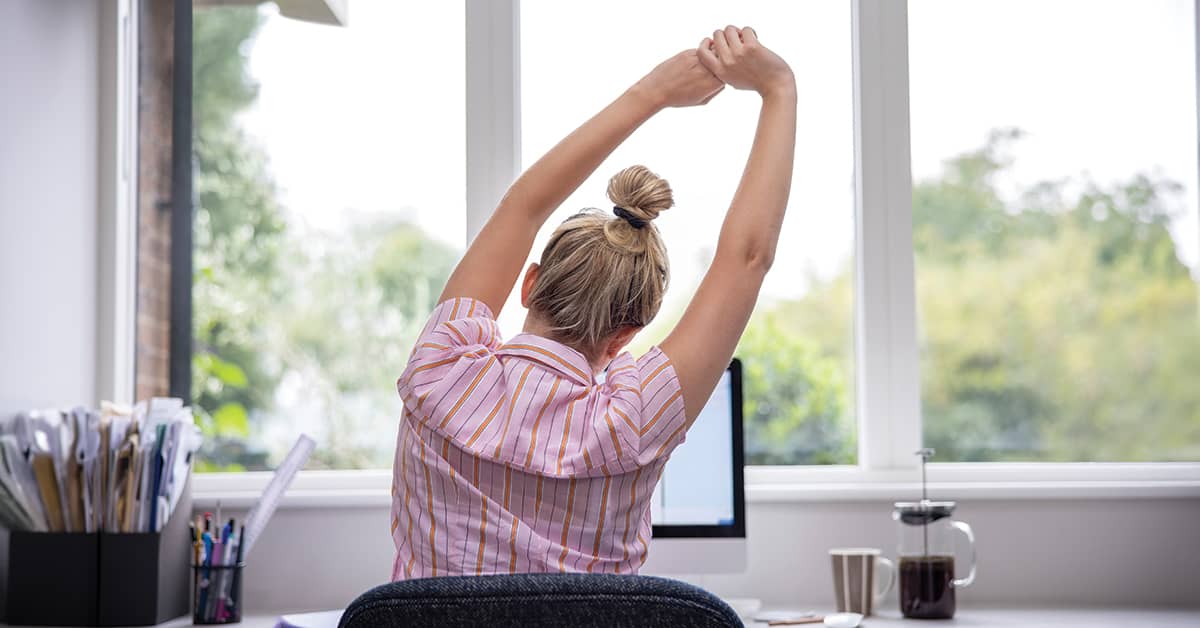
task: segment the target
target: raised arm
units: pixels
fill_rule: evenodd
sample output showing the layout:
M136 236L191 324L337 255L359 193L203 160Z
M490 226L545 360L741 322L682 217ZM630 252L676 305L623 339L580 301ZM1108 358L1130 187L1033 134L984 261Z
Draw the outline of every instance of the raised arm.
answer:
M555 209L602 163L605 158L644 122L663 108L705 104L724 88L724 84L702 65L695 50L686 50L661 63L609 105L557 144L514 182L449 278L440 300L456 297L472 297L482 300L498 316L528 256L538 230Z
M661 346L673 363L680 381L689 426L703 407L728 364L751 315L764 278L773 261L790 190L795 145L797 96L794 78L786 62L759 43L753 29L728 27L702 42L698 52L702 63L720 79L736 88L754 90L763 97L754 141L742 178L722 226L713 262L679 322Z

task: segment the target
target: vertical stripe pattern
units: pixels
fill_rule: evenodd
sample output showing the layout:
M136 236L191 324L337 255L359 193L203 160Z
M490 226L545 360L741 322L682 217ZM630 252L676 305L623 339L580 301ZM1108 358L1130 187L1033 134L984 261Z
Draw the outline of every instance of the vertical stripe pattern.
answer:
M610 365L606 377L597 382L585 357L567 346L532 334L520 334L504 345L488 306L474 299L456 298L439 305L426 325L396 386L406 408L398 427L390 524L396 552L393 580L444 575L561 571L636 573L645 560L650 530L649 503L667 457L685 437L682 395L671 361L657 347L636 360L624 353Z

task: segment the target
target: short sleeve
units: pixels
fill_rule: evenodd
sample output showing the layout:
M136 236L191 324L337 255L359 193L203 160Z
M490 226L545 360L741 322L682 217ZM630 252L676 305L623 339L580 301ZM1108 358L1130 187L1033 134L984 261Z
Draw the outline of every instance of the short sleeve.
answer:
M687 425L680 382L668 356L657 345L635 361L630 358L615 361L608 377L613 390L611 410L621 421L614 422L629 443L636 443L637 464L644 465L671 455L673 449L685 440Z
M486 304L473 298L460 297L447 300L435 308L412 350L407 366L397 382L398 391L409 407L418 407L417 402L425 397L453 372L462 368L464 363L488 357L500 346L500 334L492 313Z

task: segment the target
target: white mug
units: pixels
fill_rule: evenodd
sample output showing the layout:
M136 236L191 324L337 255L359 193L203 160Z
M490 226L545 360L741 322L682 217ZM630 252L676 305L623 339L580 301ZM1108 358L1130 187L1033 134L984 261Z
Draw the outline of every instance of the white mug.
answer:
M829 550L833 570L834 590L838 612L849 612L860 613L865 616L870 615L872 610L895 585L896 577L896 570L893 562L881 556L881 550L873 548L837 548ZM881 590L876 590L876 564L885 567L888 573L886 586Z

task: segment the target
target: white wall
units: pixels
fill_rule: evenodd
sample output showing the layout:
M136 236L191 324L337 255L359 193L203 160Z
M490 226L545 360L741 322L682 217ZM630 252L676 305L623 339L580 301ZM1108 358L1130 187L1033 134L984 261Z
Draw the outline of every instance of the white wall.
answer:
M0 3L0 415L24 408L95 403L97 162L97 55L98 15L96 2L71 0L5 0Z
M979 566L977 582L960 593L960 615L967 615L971 607L1015 605L1066 606L1200 606L1200 500L1188 499L1003 500L961 502L958 515L973 526L978 540ZM358 594L389 579L393 550L388 530L389 513L383 508L291 509L278 511L247 560L245 602L252 613L343 608ZM828 549L837 546L874 546L895 557L896 535L888 501L829 503L753 503L748 505L748 570L745 574L685 578L725 597L758 597L772 604L822 609L833 603ZM896 609L894 591L884 608Z
M90 0L4 0L0 2L0 416L26 408L95 403L96 323L97 76L98 4ZM0 530L0 566L6 565L8 535ZM7 571L0 568L0 617L3 613Z

